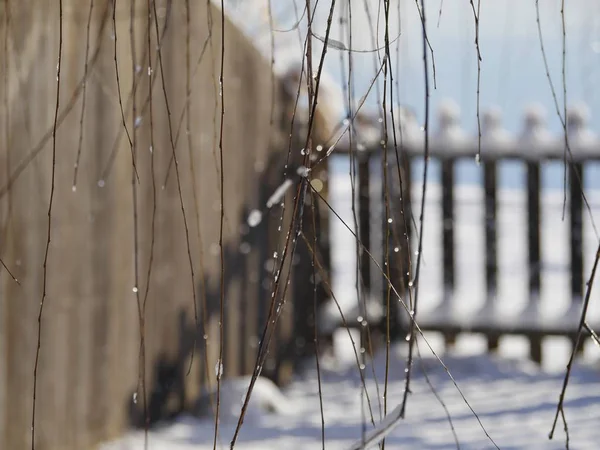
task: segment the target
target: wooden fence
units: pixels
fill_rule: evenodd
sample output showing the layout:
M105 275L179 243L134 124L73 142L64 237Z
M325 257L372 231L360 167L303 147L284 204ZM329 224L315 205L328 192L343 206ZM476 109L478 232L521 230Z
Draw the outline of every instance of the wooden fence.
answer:
M588 274L584 273L583 223L586 211L582 187L585 182L586 164L600 162L600 140L586 127L587 113L585 108L572 108L567 115L568 142L567 195L566 212L569 228L570 307L566 314L556 321L544 321L538 316L543 268L541 218L541 170L547 162L565 160L565 136L553 136L545 129L543 111L535 107L527 111L521 136L512 136L502 128L499 111L491 110L483 113L481 142L461 129L457 109L450 104L440 108L437 125L432 132L429 149L432 161L438 161L440 166L441 214L442 225L437 228L441 234L442 250L442 297L436 309L428 314L418 314L418 322L423 330L443 333L447 344L452 344L458 333L465 332L481 333L486 336L489 350L497 348L501 335L524 335L530 341L530 357L540 363L542 356L541 345L543 337L557 335L575 340ZM359 227L361 240L375 254L398 290L405 295L408 282L408 255L405 236L412 236L412 251L418 250L415 225L419 223L420 204L416 200L422 193L410 190L422 180L413 180L415 163L422 163L424 151L424 133L408 111L397 111L396 139L398 150L397 161L392 131L388 132L387 157L376 138L376 144L362 144L364 149L355 149L358 171ZM522 313L509 319L496 314L495 309L503 299L498 294L499 267L498 262L498 167L506 161L517 161L526 166L527 263L523 270L528 272L528 302ZM485 299L482 307L473 314L457 316L451 312L457 299L455 289L457 278L470 275L456 272L456 260L459 252L469 251L456 245L455 209L457 200L455 196L457 163L464 160L479 161L483 182L483 215L481 225L484 231ZM372 297L383 300L385 308L389 292L367 253L362 253L361 281ZM397 302L391 301L392 337L405 338L409 316ZM378 120L362 120L363 126L357 128L359 147L361 136L373 135L373 129L382 127ZM386 198L380 195L374 196L372 186L375 165L378 173L376 182L381 192L387 192L389 209L386 214ZM589 254L596 255L596 247L584 249ZM374 324L385 330L386 325L384 321ZM374 222L378 223L382 231L373 230ZM382 167L387 165L386 176L381 175ZM387 257L383 248L387 236ZM415 271L416 256L412 256L412 264ZM382 187L387 176L388 190ZM381 220L375 222L373 218L379 215ZM387 126L391 128L391 117Z
M280 224L278 210L258 228L246 227L247 212L261 205L279 183L290 134L290 94L272 74L268 63L230 22L225 20L224 83L219 87L221 52L221 12L208 2L128 2L63 0L62 17L54 0L0 2L0 258L21 284L16 283L4 268L0 269L0 449L30 449L35 355L40 344L37 376L35 438L36 449L82 450L119 435L130 425L143 424L140 377L145 377L151 422L193 407L203 386L214 385L219 355L220 265L220 177L224 177L224 358L224 376L251 373L271 302L271 271L264 267L283 242L290 212ZM314 295L309 282L310 259L306 257L294 265L291 288L263 373L283 383L298 354L305 353L312 338L310 311L302 302ZM54 186L47 265L44 257L48 240L50 187ZM224 104L222 168L219 147L222 100ZM53 130L58 84L60 88L56 134ZM38 343L38 317L41 299L45 300ZM62 50L59 84L56 80L59 46ZM144 335L145 367L139 356Z

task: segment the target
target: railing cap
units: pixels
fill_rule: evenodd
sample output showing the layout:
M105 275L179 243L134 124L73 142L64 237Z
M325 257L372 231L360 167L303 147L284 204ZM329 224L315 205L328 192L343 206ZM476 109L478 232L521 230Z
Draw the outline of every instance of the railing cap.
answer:
M501 109L497 106L491 106L483 112L483 123L484 129L489 130L493 130L500 129L502 125L502 113Z
M590 112L588 107L584 104L579 103L572 106L567 110L567 124L568 128L579 129L577 130L585 129L589 120L590 116Z
M457 103L449 99L445 99L440 102L437 115L438 123L437 133L434 136L439 140L441 145L445 146L449 150L457 149L459 146L464 147L464 144L467 137L465 132L461 128L459 123L460 115L460 108Z
M507 151L511 149L514 140L510 134L502 125L502 112L500 108L496 106L492 106L483 111L482 130L482 141L484 141L486 145L495 151Z
M394 143L394 130L396 134L396 141L400 146L400 144L412 146L418 145L422 145L423 133L421 128L417 121L416 115L413 110L401 105L395 107L393 112L394 116L395 127L388 126L388 141L392 146Z
M589 109L585 104L579 103L571 106L567 111L566 123L568 136L569 146L574 153L598 152L600 144L597 135L588 128L588 123L590 115ZM564 137L560 139L565 140Z
M447 127L453 125L457 125L459 121L460 117L460 108L457 103L450 99L445 99L440 102L438 108L438 121L441 128Z
M523 114L523 127L519 137L519 141L522 147L523 156L528 157L536 157L536 155L553 150L554 142L552 135L546 127L546 111L542 105L538 103L531 103L525 107Z
M525 128L528 129L545 126L546 116L546 112L542 105L538 103L531 103L525 107L523 115L524 118Z

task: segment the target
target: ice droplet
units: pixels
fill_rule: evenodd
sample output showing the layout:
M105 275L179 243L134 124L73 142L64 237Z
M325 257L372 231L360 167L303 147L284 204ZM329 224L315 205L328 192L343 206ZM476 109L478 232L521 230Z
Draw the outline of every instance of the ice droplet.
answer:
M136 404L137 404L137 396L138 396L137 392L134 392L133 395L133 403Z
M220 379L222 377L223 373L223 364L221 360L218 360L215 366L215 372L217 379Z
M308 168L304 166L299 166L301 167L298 167L297 171L296 171L298 175L303 177L307 177L309 173L309 169Z
M259 225L262 219L262 214L258 209L257 211L256 209L251 211L248 217L247 221L249 226L251 227L255 227Z
M245 254L246 254L250 253L251 249L251 245L247 242L242 242L239 247L239 249L240 253Z
M97 184L99 188L100 187L101 188L105 186L105 182L102 178L101 180L99 180Z
M72 192L76 192L77 188L76 185L72 185Z
M477 165L480 165L481 161L481 157L480 153L477 153L475 157L475 161Z
M137 293L138 291L138 289L135 285L132 289L133 293Z
M395 247L394 250L395 253L398 253L399 251L399 247Z
M392 223L393 221L393 219L392 218L388 218L387 221L388 223Z
M137 116L135 119L134 124L134 128L139 128L139 127L142 123L142 118L141 116Z

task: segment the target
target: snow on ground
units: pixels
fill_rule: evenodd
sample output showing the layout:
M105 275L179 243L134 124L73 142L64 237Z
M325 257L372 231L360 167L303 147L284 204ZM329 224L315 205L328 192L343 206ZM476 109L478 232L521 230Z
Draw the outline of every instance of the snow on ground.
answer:
M498 357L483 355L485 344L480 337L467 335L459 338L456 349L442 357L469 403L496 444L503 449L565 449L565 434L560 421L553 441L548 438L563 378L569 347L560 338L548 339L544 348L545 365L541 370L525 360L527 345L519 337L503 339ZM423 358L416 360L406 419L388 436L386 448L435 449L458 448L480 450L494 447L445 371L421 339L418 345ZM251 401L252 408L235 447L241 450L321 449L321 420L317 374L313 363L289 386L281 392L266 380L258 384ZM334 338L335 360L321 362L321 379L326 449L346 449L371 428L368 405L361 391L359 374L347 332L339 329ZM518 317L527 300L525 197L523 191L499 190L499 290L497 300L499 314ZM456 310L463 316L482 305L484 297L482 206L483 193L479 187L461 187L456 189L457 269ZM542 276L541 309L543 316L556 319L563 317L569 303L568 248L568 221L562 222L562 192L553 191L543 195L542 226L543 271ZM570 449L596 449L600 440L600 379L599 348L589 345L584 361L575 366L567 392L565 409L570 435ZM441 253L439 187L431 184L428 194L420 301L423 315L435 310L441 295ZM214 419L185 416L150 432L149 450L213 449ZM355 246L351 234L335 220L332 224L334 277L334 289L345 310L353 308ZM218 448L228 448L236 421L235 411L240 407L249 378L227 381ZM373 361L366 361L365 374L371 407L376 424L381 420L385 369L385 354L377 354ZM387 400L390 411L401 401L404 387L406 345L400 344L391 350ZM331 192L332 201L346 222L352 226L348 173L338 169L334 174ZM598 240L586 215L584 227L585 277L589 272ZM104 445L101 450L135 450L143 448L143 433L133 432L121 440ZM595 221L600 222L600 195L588 193ZM600 316L600 294L597 290L592 301L591 318ZM429 333L427 338L435 350L441 350L441 339Z
M492 359L486 356L447 356L444 360L471 406L477 413L485 429L501 449L565 449L563 428L559 425L554 440L549 441L547 437L551 425L563 374L541 372L528 363ZM481 450L493 447L440 364L430 357L416 362L407 417L388 438L386 448L437 449L457 448L445 410L427 383L423 373L424 369L431 383L447 408L461 449ZM254 411L244 425L235 448L242 450L321 449L321 421L316 370L308 371L282 392L294 409L280 414ZM346 449L360 437L366 417L367 429L371 428L367 404L360 396L360 380L356 367L350 365L345 369L322 369L321 378L324 415L326 449ZM568 389L565 411L569 427L571 449L595 449L600 439L600 369L578 367L574 372ZM185 450L213 448L214 420L183 417L175 422L151 432L148 448L152 450ZM390 410L401 400L403 391L404 359L400 351L394 350L391 357L388 396ZM101 450L135 450L143 448L143 433L136 432L119 441L105 446ZM380 420L380 406L370 364L365 370L371 406L376 422ZM222 421L218 448L228 448L235 425L234 418L228 416ZM384 354L374 360L380 395L383 391L384 369ZM260 389L255 394L257 401L261 396Z

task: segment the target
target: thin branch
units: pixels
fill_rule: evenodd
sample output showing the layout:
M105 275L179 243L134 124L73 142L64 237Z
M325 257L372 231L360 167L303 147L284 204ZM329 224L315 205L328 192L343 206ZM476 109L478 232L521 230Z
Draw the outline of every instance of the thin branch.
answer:
M425 0L421 0L421 4L423 59L425 93L425 99L424 106L425 112L424 135L424 154L423 156L424 166L420 216L419 231L418 251L415 271L413 280L409 281L409 293L411 281L414 292L412 309L408 311L410 319L409 346L405 379L405 388L402 403L400 410L400 417L404 417L406 410L406 406L410 392L410 386L413 357L413 351L416 338L415 332L416 320L416 316L418 309L419 280L422 261L425 211L425 204L429 163L429 133L430 99L429 68L427 54L427 26L425 8ZM414 275L409 272L409 276Z
M428 37L426 34L425 39L428 47L431 54L432 62L432 70L433 86L434 90L437 89L436 67L435 60L434 52ZM415 0L416 7L420 17L421 22L425 21L424 20L424 13L421 6L419 4L419 0Z
M192 194L195 211L196 231L198 242L198 267L200 275L205 273L203 244L203 237L200 222L200 203L198 197L198 192L197 181L194 161L195 155L193 142L190 109L192 86L192 82L201 61L205 53L210 35L206 38L202 46L193 74L191 72L190 43L191 45L191 19L192 15L190 6L190 0L185 0L186 16L186 93L185 106L182 114L185 114L188 155L190 163L190 174L192 186ZM213 392L211 385L211 381L208 346L206 330L208 329L208 312L206 286L206 281L204 276L199 276L202 325L203 330L202 332L204 347L204 370L209 401L212 411L215 412L215 408ZM175 147L177 147L183 120L181 116L175 139Z
M586 319L594 281L600 257L600 244L599 244L590 276L588 281L577 333L576 339L570 356L558 402L555 415L549 436L549 440L553 438L559 415L562 415L564 421L564 413L563 409L566 392L576 353L578 348L580 348L584 328L585 328Z
M321 436L322 450L325 450L325 424L322 389L320 365L319 338L318 315L317 280L316 261L316 254L313 250L311 260L313 283L313 308L315 356L319 403L319 407L321 423ZM311 190L312 225L313 243L314 248L317 249L317 237L316 214L317 208L315 205L317 198ZM303 239L306 241L304 234L302 234Z
M480 115L480 93L481 71L481 63L482 59L480 49L479 36L480 26L480 0L477 0L477 11L472 0L470 0L470 3L473 13L475 25L475 42L477 57L477 89L476 93L477 97L476 102L476 115L477 119L478 141L478 149L476 158L478 162L481 160L481 139L482 137Z
M140 349L139 358L140 362L138 380L138 389L141 388L144 419L144 448L147 449L148 443L149 421L147 392L146 381L146 357L145 334L145 321L146 307L150 288L153 265L154 261L157 199L157 191L155 171L154 150L155 143L154 138L153 98L152 93L153 87L152 78L153 72L151 47L152 19L152 11L150 0L147 0L147 10L148 14L147 25L147 41L148 71L150 78L148 85L149 113L150 135L150 164L152 187L152 203L151 236L150 251L146 276L146 287L142 303L138 303L138 310L140 333ZM133 74L134 79L136 72L135 61L132 57L133 69ZM132 9L132 21L134 11ZM137 298L140 298L136 291Z
M347 47L343 42L330 38L326 42L325 38L320 36L312 31L311 35L332 49L352 53L362 53L366 54L371 53L376 53L385 50L385 46L378 48L362 50L353 49L351 44ZM402 33L398 33L398 35L389 43L395 43L400 37Z
M420 351L418 341L416 345L420 367L426 382L430 389L433 394L442 407L446 416L449 425L456 445L457 450L460 450L460 444L452 418L450 413L446 404L436 389L428 376L427 369L423 361Z
M366 441L355 443L349 450L357 450L367 448L378 443L394 429L399 425L403 418L400 414L402 406L400 403L393 411L388 414L384 420L371 431ZM339 215L331 205L311 186L310 187L346 229L351 233L355 240L356 244L360 246L377 268L388 284L400 304L411 317L414 316L408 306L390 280L381 266L351 228ZM423 331L415 319L412 323L415 329L423 339L430 351L437 361L443 368L463 401L477 421L480 428L491 443L499 450L498 446L487 431L478 415L470 404L447 366L442 360L426 338Z
M565 147L563 155L563 180L564 186L563 193L564 191L563 208L563 221L565 216L566 206L567 168L567 150L569 141L568 136L567 98L566 77L566 35L565 12L564 7L565 5L564 0L561 0L561 8L560 12L561 18L561 44L562 48L561 57L561 68L563 95L563 117L565 118L564 123L564 133Z
M4 268L15 283L16 283L20 286L21 285L20 281L16 278L8 267L2 259L0 257L0 263Z
M223 145L225 105L224 80L225 40L225 11L224 0L221 0L221 44L220 57L221 55L219 78L219 92L221 108L220 118L219 141L220 183L220 209L219 232L220 264L220 289L219 312L219 358L217 362L217 372L216 377L217 385L216 404L215 425L214 432L213 449L216 450L219 426L220 403L222 370L224 346L224 314L225 292L225 265L223 241L224 217L225 204L224 201L224 168ZM175 160L175 165L177 168L177 163Z
M117 38L116 11L117 6L116 4L117 0L113 0L113 14L112 18L113 28L113 40L114 44L113 48L114 52L114 64L117 88L120 111L122 121L122 125L126 133L131 151L132 166L133 166L138 183L139 183L139 176L137 173L134 151L132 139L129 131L127 127L122 100L119 69L117 54L118 54ZM134 127L135 128L136 116L133 117Z
M563 105L563 111L561 112L555 87L551 76L544 43L541 25L539 5L539 0L536 0L536 21L541 54L543 59L545 72L551 92L557 117L559 118L563 132L565 148L563 182L563 206L562 219L564 220L566 212L567 192L567 163L573 163L573 156L570 145L567 120L566 107L566 99ZM577 182L582 189L582 197L594 231L596 238L600 238L591 209L591 207L584 192L579 171L573 170ZM566 93L566 79L563 74L563 89ZM563 21L563 39L567 38ZM564 41L562 49L566 48ZM563 65L567 62L563 59ZM567 162L567 154L569 158Z
M47 296L47 282L49 249L51 240L52 222L52 214L54 202L56 166L57 142L56 134L60 104L60 89L62 62L63 40L63 0L59 0L59 40L58 57L56 77L56 96L52 137L52 154L51 183L49 201L47 214L48 218L47 234L43 265L42 297L40 303L37 321L38 322L37 337L33 378L32 414L31 429L31 449L35 450L36 408L37 404L36 400L37 392L38 368L40 355L42 334L42 322L45 303Z
M86 104L86 93L87 83L83 83L82 102L80 116L80 128L76 160L74 166L74 170L72 190L76 191L78 171L80 163L80 159L82 150L85 108ZM84 79L87 79L89 67L88 59L89 57L89 48L90 36L91 22L94 4L94 0L90 0L86 30L86 43L84 69Z
M233 450L240 431L256 380L262 369L273 333L283 309L288 288L291 271L291 266L285 280L280 302L277 301L282 276L275 279L271 304L266 323L261 336L259 349L254 370L230 446ZM327 45L323 48L316 77L316 85L313 92L312 79L312 54L311 33L312 15L310 11L310 0L306 0L309 22L306 51L308 74L307 78L309 98L309 114L307 135L304 147L306 149L304 161L304 166L309 168L312 139L312 133L321 75L323 68ZM295 195L291 221L282 255L280 267L281 272L289 252L290 257L293 261L296 249L297 239L301 232L302 226L303 211L306 193L309 186L308 180L305 176L299 184ZM329 37L335 4L335 0L332 2L327 22L326 41Z
M443 5L443 0L441 0L440 3L439 11L438 13L437 28L439 28L441 20Z

